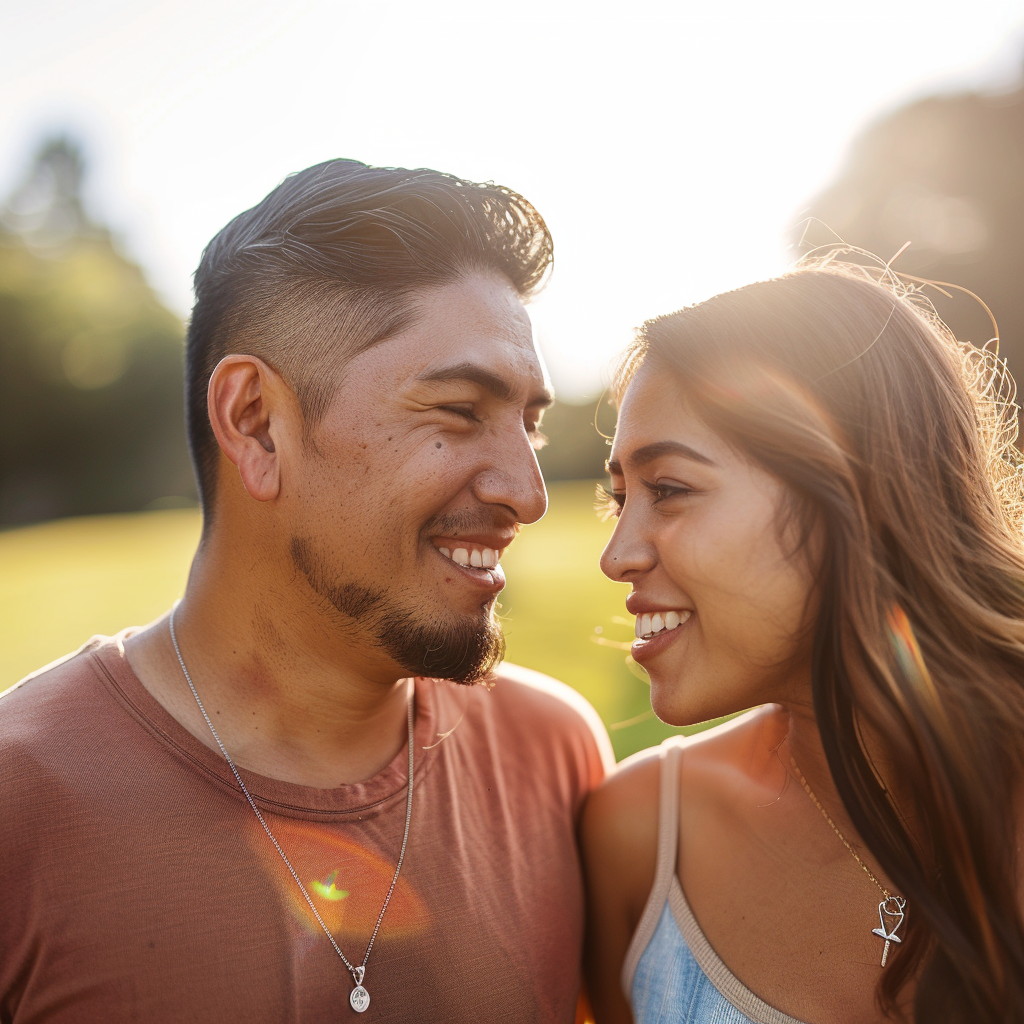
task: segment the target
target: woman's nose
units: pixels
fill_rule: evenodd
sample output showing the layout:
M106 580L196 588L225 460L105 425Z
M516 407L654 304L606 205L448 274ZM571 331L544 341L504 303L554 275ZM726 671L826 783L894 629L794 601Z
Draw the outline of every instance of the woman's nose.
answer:
M625 506L617 519L613 533L600 557L600 566L605 575L617 582L630 582L637 574L647 571L654 565L656 558L653 547L644 536L634 516L628 515Z

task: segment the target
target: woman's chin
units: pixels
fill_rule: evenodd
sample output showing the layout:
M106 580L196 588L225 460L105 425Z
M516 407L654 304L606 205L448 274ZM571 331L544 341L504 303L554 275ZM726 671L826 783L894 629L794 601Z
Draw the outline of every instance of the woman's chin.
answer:
M720 701L700 700L696 688L677 679L660 681L656 673L651 675L651 706L657 718L667 725L680 728L697 726L720 719L753 705L748 704L728 705Z
M652 678L651 687L651 703L654 713L662 723L675 727L686 727L698 725L719 716L712 714L708 715L701 709L682 699L678 691L678 685L662 687Z

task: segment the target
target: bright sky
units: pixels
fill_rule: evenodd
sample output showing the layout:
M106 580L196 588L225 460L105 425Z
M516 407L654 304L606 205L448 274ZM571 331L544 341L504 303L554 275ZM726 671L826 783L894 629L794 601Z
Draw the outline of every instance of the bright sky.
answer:
M1019 0L804 2L532 2L274 0L0 0L0 195L8 192L43 133L69 129L84 140L89 160L88 196L93 213L111 225L172 308L187 314L192 273L205 243L229 218L257 201L289 172L336 155L387 165L430 166L476 180L492 179L522 192L540 209L556 237L556 274L531 311L557 387L565 398L594 393L609 359L644 319L781 270L792 256L785 251L785 234L842 163L848 145L873 119L911 99L938 90L1012 88L1024 63L1024 13Z

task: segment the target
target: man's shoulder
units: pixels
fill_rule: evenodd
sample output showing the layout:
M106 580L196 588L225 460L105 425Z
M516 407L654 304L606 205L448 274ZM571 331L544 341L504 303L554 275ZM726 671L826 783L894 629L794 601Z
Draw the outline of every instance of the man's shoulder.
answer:
M107 636L94 636L78 649L36 670L0 693L0 758L14 746L21 747L35 739L44 739L49 746L57 742L62 723L73 708L80 703L90 704L94 684L99 681L99 668L92 654L117 641Z
M94 655L112 640L95 636L80 649L37 670L0 694L0 818L12 827L0 831L0 870L9 873L19 858L31 858L46 848L52 838L48 821L64 819L73 803L72 796L88 785L83 769L103 741L98 734L108 702L103 699L102 671Z
M595 710L582 694L567 684L542 672L509 662L503 662L495 672L490 687L496 699L510 705L534 708L556 715L564 715L569 720L600 721Z
M585 697L567 684L538 671L504 661L485 686L455 688L463 700L472 699L487 708L498 733L515 737L516 744L522 749L529 746L550 749L575 749L600 765L601 777L615 764L606 729L597 712Z
M521 709L543 715L556 728L570 727L579 728L606 737L605 728L596 710L581 693L560 680L533 669L506 662L497 669L494 677L493 694L495 699L510 709Z

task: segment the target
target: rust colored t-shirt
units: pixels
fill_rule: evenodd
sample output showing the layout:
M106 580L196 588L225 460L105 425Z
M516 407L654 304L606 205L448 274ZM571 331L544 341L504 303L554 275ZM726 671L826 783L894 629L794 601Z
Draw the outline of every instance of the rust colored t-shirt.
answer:
M0 698L0 1020L6 1024L117 1022L216 1024L267 1022L572 1022L579 988L584 899L574 829L582 800L608 768L608 741L591 707L564 685L525 669L506 669L493 689L417 679L414 802L406 861L366 969L370 1008L361 1018L348 1005L353 983L219 755L195 739L143 688L125 658L119 639L95 638L76 655L26 680ZM406 812L407 754L405 746L388 766L366 782L325 790L294 785L243 771L242 776L348 960L360 964L399 856Z

